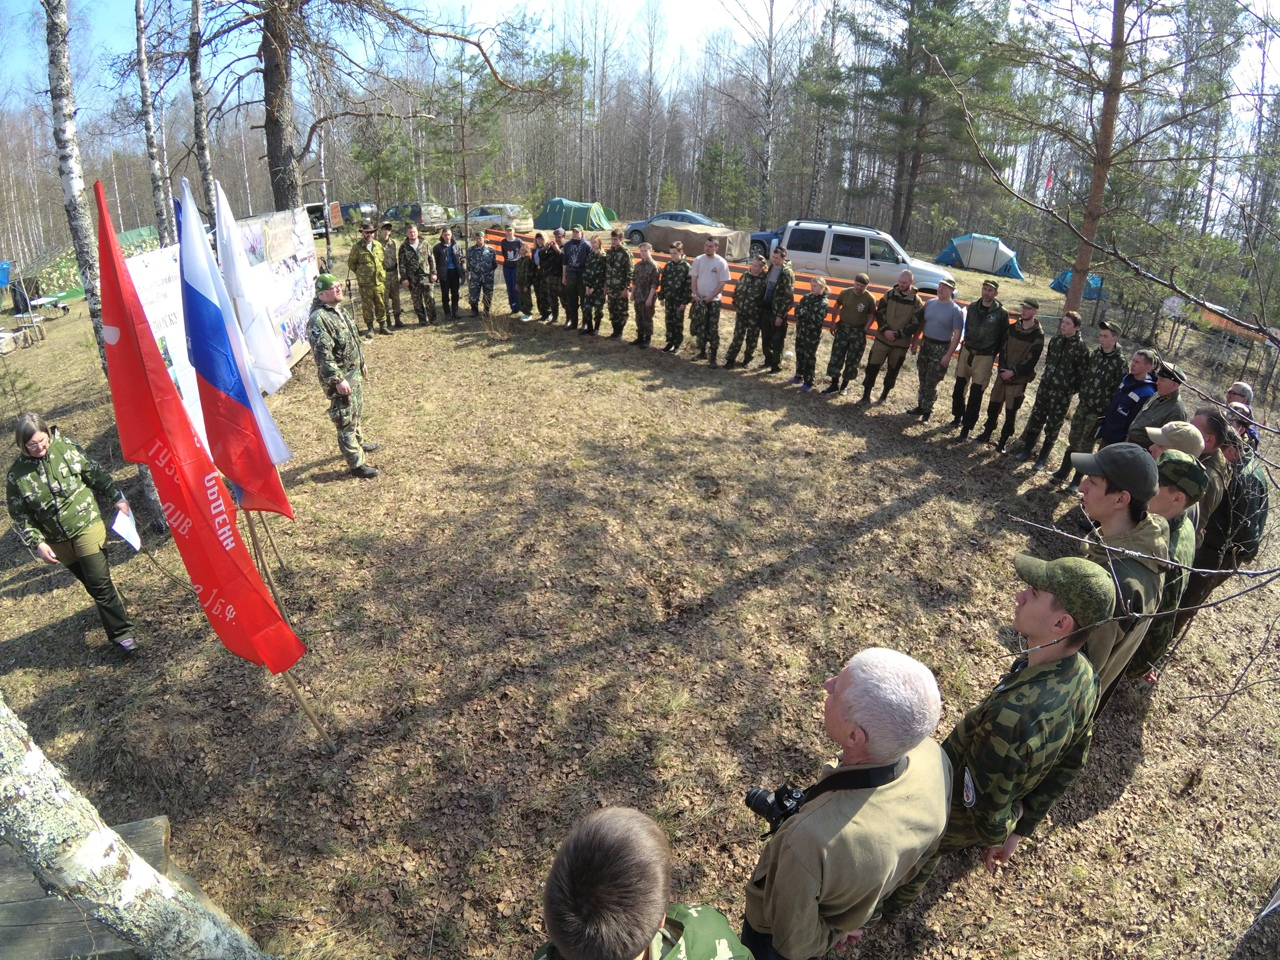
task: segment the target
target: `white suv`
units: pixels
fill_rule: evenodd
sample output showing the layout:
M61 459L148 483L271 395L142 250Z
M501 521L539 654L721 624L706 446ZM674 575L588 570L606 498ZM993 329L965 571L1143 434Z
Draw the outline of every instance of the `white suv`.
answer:
M852 281L859 272L868 274L872 284L887 287L895 284L903 268L912 271L917 289L936 294L938 281L946 279L954 282L953 275L941 267L910 257L889 234L868 226L850 223L795 220L784 225L779 243L786 249L795 270Z

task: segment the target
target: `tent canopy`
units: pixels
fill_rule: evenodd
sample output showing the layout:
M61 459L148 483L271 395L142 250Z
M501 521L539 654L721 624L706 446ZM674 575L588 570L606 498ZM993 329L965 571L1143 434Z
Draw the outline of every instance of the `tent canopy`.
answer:
M1102 278L1096 274L1090 273L1087 278L1087 282L1083 296L1083 300L1105 300L1109 298L1103 286ZM1073 274L1072 270L1065 270L1057 275L1050 285L1051 289L1061 293L1067 293Z
M573 201L563 198L553 198L544 203L534 219L534 228L538 230L546 230L558 228L568 229L575 226L592 231L609 231L612 226L601 205L597 202L590 203Z
M1017 254L996 237L974 234L967 234L953 239L935 259L938 264L957 266L1021 280L1025 279L1017 263Z

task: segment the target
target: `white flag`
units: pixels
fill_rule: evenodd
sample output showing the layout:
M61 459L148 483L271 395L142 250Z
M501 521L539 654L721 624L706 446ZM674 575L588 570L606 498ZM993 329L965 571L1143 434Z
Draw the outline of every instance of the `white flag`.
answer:
M261 297L257 295L247 256L227 200L220 184L215 181L216 225L216 238L221 271L249 352L249 363L261 388L269 394L276 392L291 376L285 344Z

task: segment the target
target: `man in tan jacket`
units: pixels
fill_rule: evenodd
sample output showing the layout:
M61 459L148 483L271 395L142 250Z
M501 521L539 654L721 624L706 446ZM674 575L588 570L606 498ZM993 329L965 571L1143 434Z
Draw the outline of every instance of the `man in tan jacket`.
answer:
M837 762L828 765L797 813L787 818L767 844L746 887L742 941L758 960L803 960L824 955L835 946L860 939L863 926L875 916L878 904L900 885L912 878L936 847L946 828L952 780L951 764L931 735L940 718L941 700L934 677L926 666L900 652L874 647L855 655L838 675L825 681L824 732L842 748Z

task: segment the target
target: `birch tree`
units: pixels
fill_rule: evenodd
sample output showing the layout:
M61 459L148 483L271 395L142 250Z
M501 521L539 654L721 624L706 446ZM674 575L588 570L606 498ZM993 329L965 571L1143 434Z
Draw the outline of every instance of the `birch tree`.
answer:
M215 208L213 184L214 178L209 143L209 120L202 69L202 0L191 0L189 39L187 53L189 76L193 110L194 143L202 190L202 196L208 216L212 217Z
M92 804L71 785L31 738L25 726L0 695L0 837L11 846L44 887L79 905L85 914L99 921L146 956L161 960L270 960L245 933L222 914L212 912L153 868L104 823Z
M161 167L156 130L155 114L152 96L146 37L147 20L145 15L144 0L135 0L137 72L140 90L141 110L144 127L146 147L150 171L155 219L160 242L163 247L175 242L170 227L170 220L165 200L164 180L168 172Z

